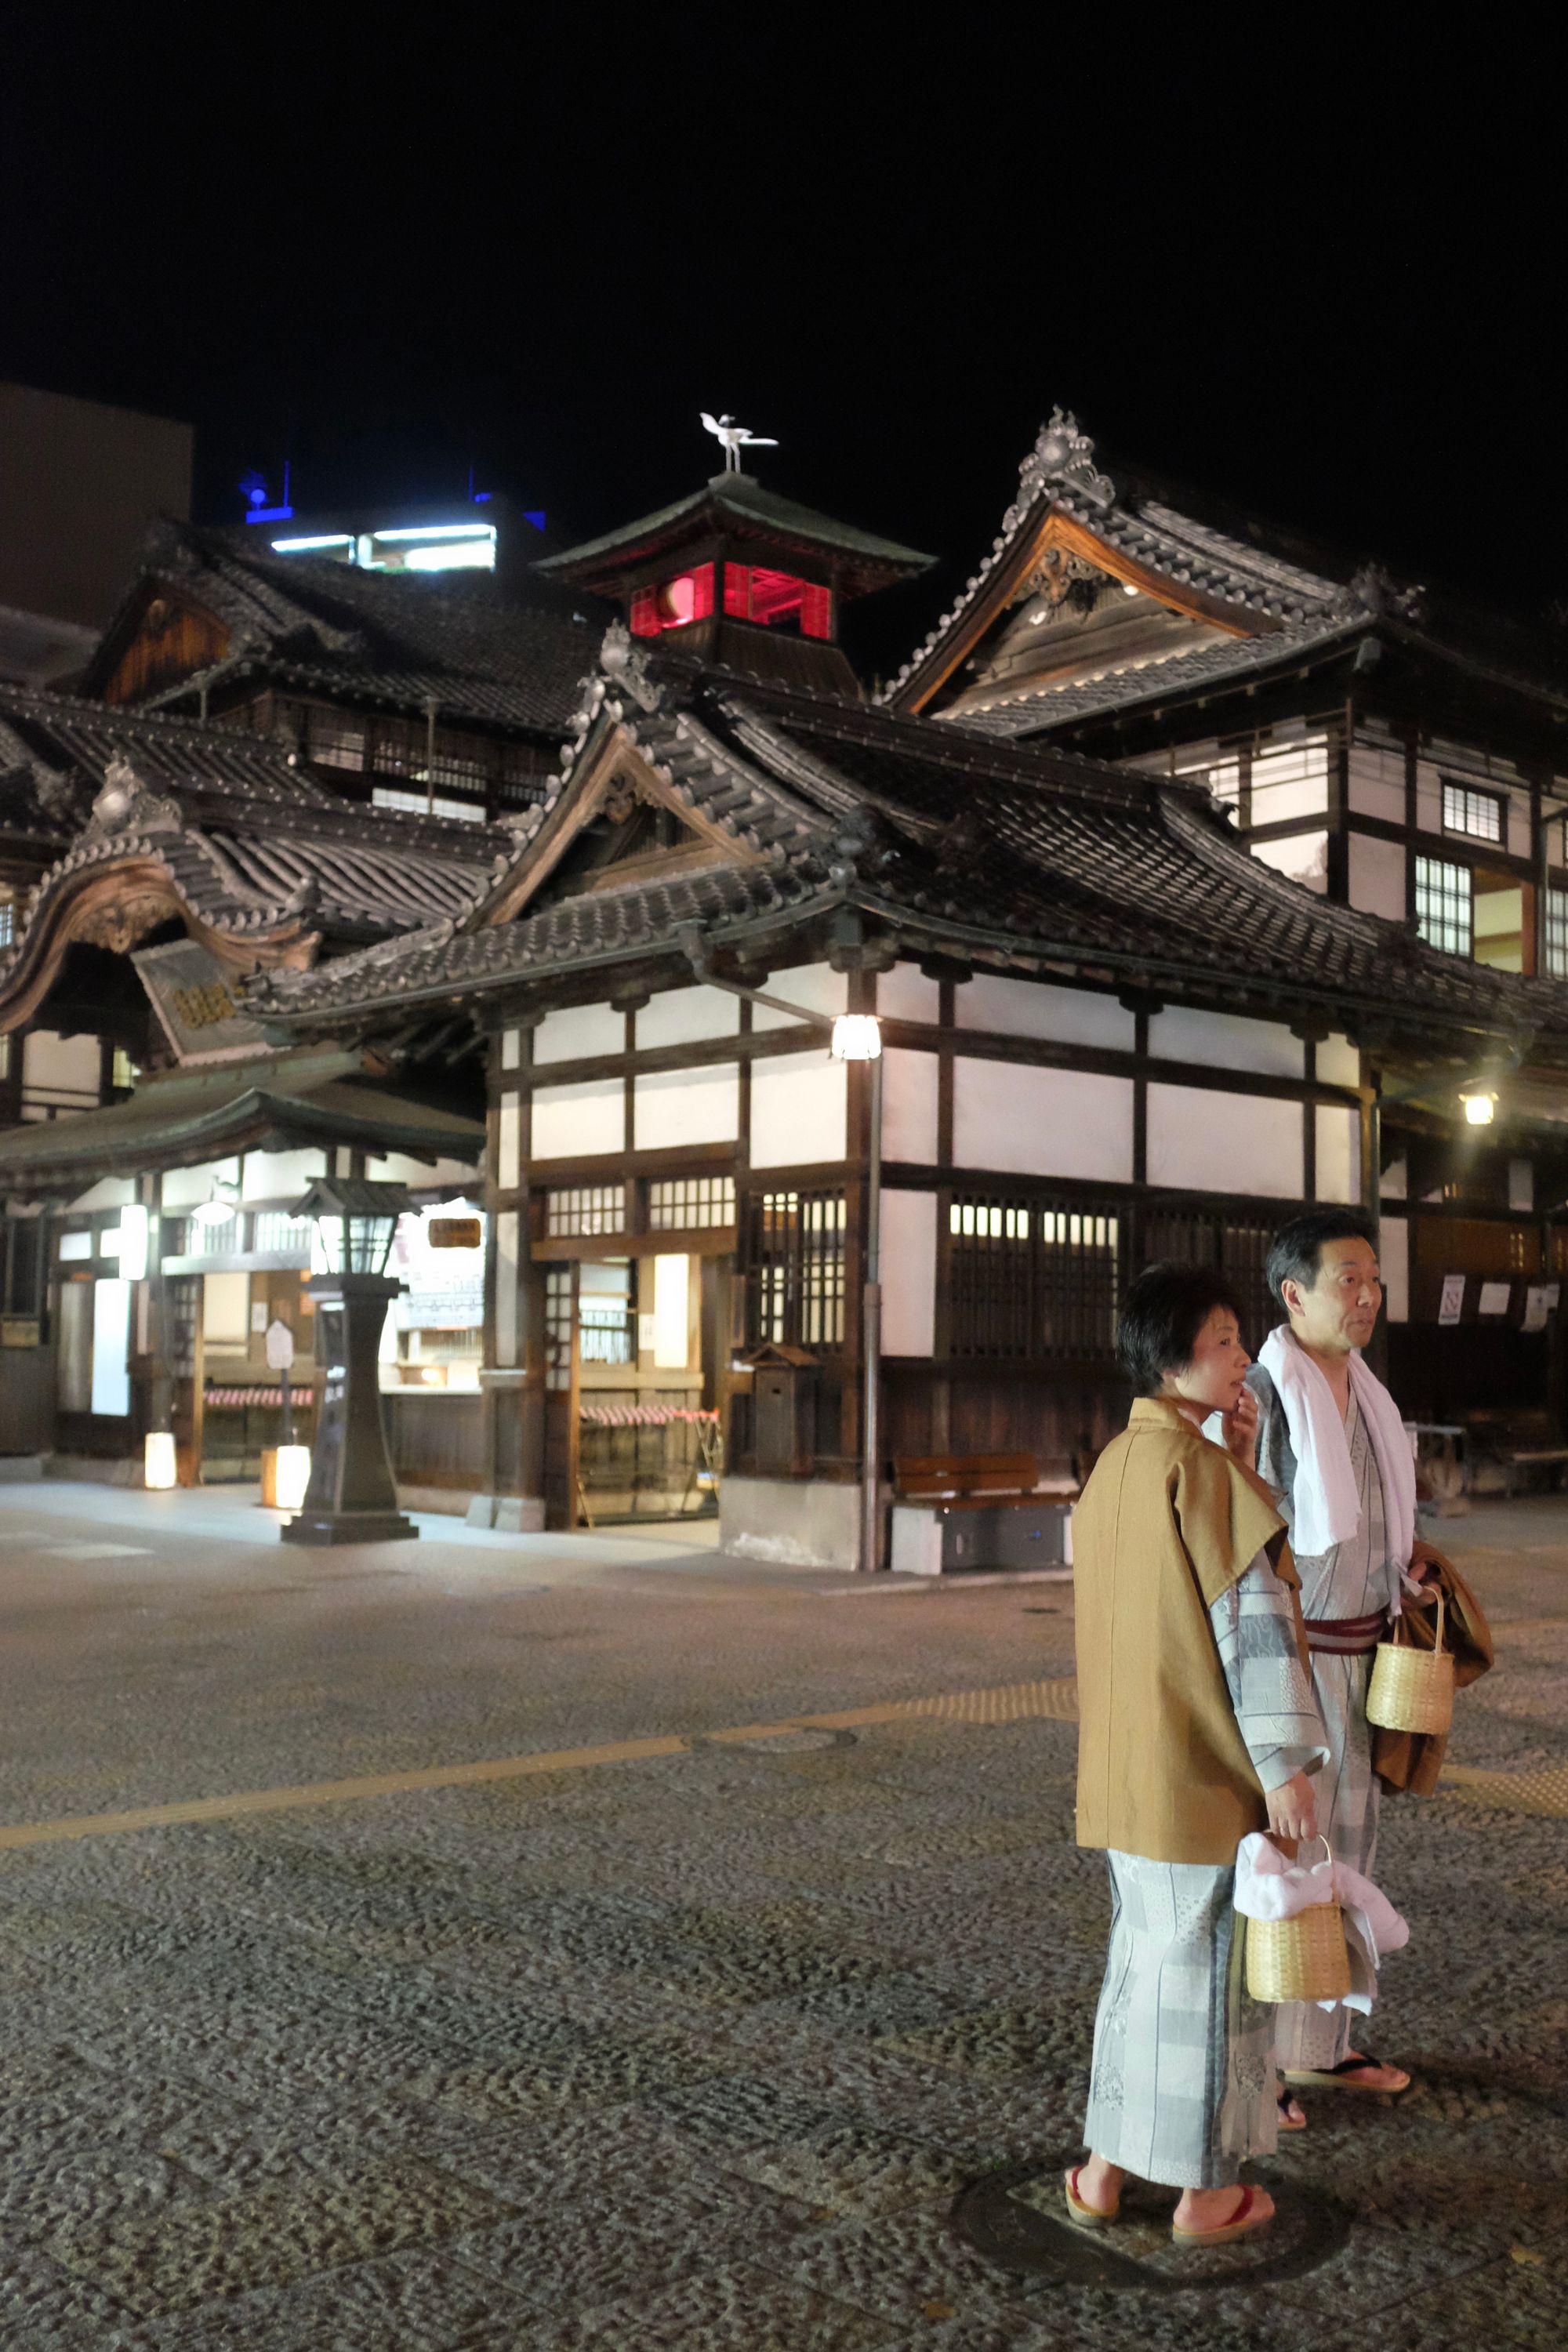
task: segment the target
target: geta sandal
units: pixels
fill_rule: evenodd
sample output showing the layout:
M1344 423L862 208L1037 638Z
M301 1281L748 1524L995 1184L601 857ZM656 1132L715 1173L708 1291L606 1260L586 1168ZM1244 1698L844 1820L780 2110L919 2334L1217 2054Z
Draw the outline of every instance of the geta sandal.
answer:
M1172 2235L1176 2243L1189 2247L1212 2246L1235 2241L1265 2226L1275 2214L1256 2212L1257 2192L1251 2186L1242 2189L1241 2200L1229 2222L1204 2231L1186 2231L1173 2223Z
M1069 2218L1078 2227L1091 2228L1105 2226L1118 2220L1120 2212L1120 2199L1115 2206L1107 2210L1096 2209L1084 2202L1077 2194L1077 2186L1084 2168L1080 2166L1070 2169L1064 2177L1064 2194Z

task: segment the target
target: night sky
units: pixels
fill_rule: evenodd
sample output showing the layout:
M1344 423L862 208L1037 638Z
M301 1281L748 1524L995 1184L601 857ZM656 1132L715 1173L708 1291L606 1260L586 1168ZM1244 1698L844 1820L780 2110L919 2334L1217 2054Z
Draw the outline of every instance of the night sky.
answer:
M1568 594L1563 380L1563 231L1549 78L1527 53L1427 58L1377 45L1350 15L1296 16L1300 41L1261 52L1254 11L1133 47L1104 12L1079 34L1013 12L833 13L721 10L556 11L552 33L490 10L267 10L242 41L189 6L132 15L70 5L0 28L0 376L185 417L198 427L197 517L238 520L238 475L290 462L300 513L354 499L460 495L468 477L550 512L552 539L587 536L695 488L716 463L696 412L727 409L783 444L752 468L780 489L943 556L942 572L890 600L879 629L893 659L991 541L1040 418L1060 399L1114 457L1219 495L1350 551L1533 614Z

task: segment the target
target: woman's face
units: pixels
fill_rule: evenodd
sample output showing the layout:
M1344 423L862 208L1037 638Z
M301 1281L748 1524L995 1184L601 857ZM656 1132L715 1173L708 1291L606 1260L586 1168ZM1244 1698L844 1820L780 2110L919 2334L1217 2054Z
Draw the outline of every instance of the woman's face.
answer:
M1236 1408L1251 1360L1242 1344L1238 1326L1231 1310L1218 1307L1212 1309L1196 1337L1190 1363L1182 1370L1166 1370L1162 1393L1172 1400L1201 1408L1205 1416L1213 1412L1228 1412Z

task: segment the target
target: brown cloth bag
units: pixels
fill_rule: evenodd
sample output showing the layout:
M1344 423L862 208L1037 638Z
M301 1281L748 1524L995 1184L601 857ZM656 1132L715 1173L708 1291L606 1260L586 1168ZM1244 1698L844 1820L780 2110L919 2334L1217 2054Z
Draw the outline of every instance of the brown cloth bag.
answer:
M1493 1642L1486 1617L1473 1592L1448 1559L1435 1553L1428 1588L1440 1584L1446 1597L1446 1645L1454 1654L1456 1688L1462 1688L1481 1677L1494 1664ZM1431 1795L1436 1789L1446 1752L1447 1734L1415 1734L1373 1727L1372 1767L1386 1791ZM1414 1647L1431 1650L1436 1643L1436 1607L1429 1610L1406 1599L1405 1622Z

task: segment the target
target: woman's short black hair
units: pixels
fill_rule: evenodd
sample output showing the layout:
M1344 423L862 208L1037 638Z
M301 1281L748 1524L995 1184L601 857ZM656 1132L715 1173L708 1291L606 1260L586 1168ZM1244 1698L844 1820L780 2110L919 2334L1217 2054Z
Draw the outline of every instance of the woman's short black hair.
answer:
M1123 1302L1117 1334L1119 1361L1140 1396L1159 1394L1166 1371L1183 1372L1191 1362L1196 1340L1211 1313L1220 1307L1242 1318L1242 1306L1235 1288L1222 1274L1211 1268L1164 1262L1150 1265L1132 1283Z
M1284 1279L1295 1280L1305 1289L1312 1288L1321 1271L1323 1247L1331 1241L1359 1238L1376 1250L1378 1234L1372 1219L1359 1208L1321 1205L1307 1210L1280 1227L1272 1237L1266 1262L1265 1277L1268 1291L1282 1311L1286 1311L1281 1286Z

